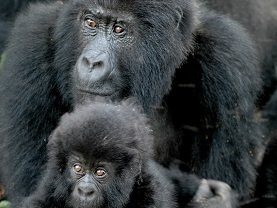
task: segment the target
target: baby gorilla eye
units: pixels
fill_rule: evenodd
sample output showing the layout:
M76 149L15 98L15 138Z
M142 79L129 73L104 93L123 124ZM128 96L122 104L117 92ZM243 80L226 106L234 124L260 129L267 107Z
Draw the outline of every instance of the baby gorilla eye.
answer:
M73 165L73 168L75 172L79 173L83 172L83 168L81 164L77 163Z
M106 176L107 172L105 169L101 168L97 168L95 172L95 175L98 177L102 177Z
M84 20L86 25L93 28L96 27L97 23L93 20L90 18L85 18L85 20Z
M122 33L123 31L124 33L124 28L121 26L118 25L114 27L114 32L118 34Z

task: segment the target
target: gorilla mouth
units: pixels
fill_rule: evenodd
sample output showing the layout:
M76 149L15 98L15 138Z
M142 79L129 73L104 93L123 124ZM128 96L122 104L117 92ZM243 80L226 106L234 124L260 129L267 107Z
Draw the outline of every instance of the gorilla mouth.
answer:
M79 94L79 93L85 96L87 95L88 96L94 95L95 96L99 96L108 97L113 95L115 93L113 92L106 92L102 90L101 92L96 90L93 90L95 91L89 89L77 88L77 94Z
M78 103L89 102L97 100L113 100L115 96L116 97L115 93L106 93L100 92L89 90L84 89L80 88L77 88L74 94L75 94L75 102Z
M71 202L70 203L74 205L76 206L74 207L78 207L82 208L81 207L85 208L90 207L99 207L100 204L100 207L103 203L102 197L92 196L88 197L84 196L79 196L77 197L73 197L76 199Z

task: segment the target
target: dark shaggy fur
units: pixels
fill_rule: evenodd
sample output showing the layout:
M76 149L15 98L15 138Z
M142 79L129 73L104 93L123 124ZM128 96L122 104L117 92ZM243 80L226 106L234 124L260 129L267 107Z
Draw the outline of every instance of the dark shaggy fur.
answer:
M276 130L272 133L271 137L271 141L269 143L265 153L264 159L259 171L258 183L256 193L257 197L262 197L267 198L274 201L277 206L277 160L276 162L277 154L277 130Z
M13 22L18 12L25 9L29 3L37 2L38 1L43 2L47 2L56 1L54 0L1 0L0 9L0 54L5 50L6 42L7 38L8 40L10 30L13 24Z
M262 111L261 118L266 127L265 135L266 141L266 145L265 152L262 158L262 162L258 169L257 184L255 194L255 199L247 203L243 204L242 208L250 208L257 207L268 208L277 207L277 160L276 162L277 154L277 91L275 91L271 98Z
M270 139L271 139L267 146L263 159L262 163L258 170L258 176L255 196L255 200L251 201L251 203L247 203L243 206L241 207L246 208L255 208L253 207L262 208L270 208L277 207L277 160L276 162L277 154L277 132L275 127L275 130L268 134Z
M269 199L273 201L277 206L277 160L276 162L277 154L277 90L275 92L265 107L262 112L263 119L266 124L268 132L267 131L267 136L270 140L267 145L265 153L262 164L259 169L259 174L257 188L256 193L257 197L264 197L265 199Z
M45 169L46 157L46 145L48 136L56 126L61 115L73 109L75 84L74 67L79 57L84 55L83 49L89 46L88 42L94 37L88 27L84 27L82 16L98 8L102 16L108 13L106 20L111 21L110 15L127 17L132 27L127 40L118 36L118 42L104 42L110 47L105 55L113 58L106 63L112 64L112 72L107 82L85 85L99 91L107 89L114 92L109 98L119 100L131 96L136 97L149 115L158 109L166 113L181 140L178 147L180 154L170 153L172 157L177 157L182 161L189 171L201 177L221 180L228 183L243 198L247 198L251 195L256 175L255 163L257 146L259 146L260 131L253 119L254 103L260 87L260 77L255 50L249 37L239 25L227 18L209 11L193 0L83 0L79 1L69 1L63 4L38 4L31 7L17 18L9 43L0 83L0 96L1 140L0 147L1 173L8 197L13 202L33 192ZM103 45L94 42L100 51ZM104 88L104 86L115 86L112 88Z
M260 107L264 106L271 96L277 86L277 77L276 73L277 59L277 18L276 14L277 8L277 0L242 0L244 1L236 0L201 0L204 2L210 7L223 14L227 14L229 16L233 18L244 26L248 30L250 34L253 38L258 47L259 56L262 62L262 71L264 84L264 92L259 99L259 103Z

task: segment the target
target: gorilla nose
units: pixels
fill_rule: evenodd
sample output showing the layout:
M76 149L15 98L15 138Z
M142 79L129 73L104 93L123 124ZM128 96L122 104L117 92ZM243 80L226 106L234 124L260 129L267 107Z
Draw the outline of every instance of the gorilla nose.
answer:
M87 197L93 197L93 196L95 192L94 188L90 187L83 186L79 187L78 188L78 193L80 196Z
M86 57L83 58L83 63L84 67L89 71L87 72L92 72L92 70L97 69L95 68L101 69L101 67L104 67L104 61L99 61L95 60L97 61L93 60L95 61L91 60L93 61L90 60Z
M108 78L112 70L110 65L109 56L105 53L101 53L96 55L94 54L86 53L81 56L77 63L77 66L76 71L77 75L83 82L88 83L98 82L107 78Z
M82 64L81 64L84 68L88 70L88 72L92 72L94 70L101 69L103 70L108 67L108 59L109 59L107 54L105 53L101 53L97 55L93 54L94 55L88 54L84 54L82 58Z

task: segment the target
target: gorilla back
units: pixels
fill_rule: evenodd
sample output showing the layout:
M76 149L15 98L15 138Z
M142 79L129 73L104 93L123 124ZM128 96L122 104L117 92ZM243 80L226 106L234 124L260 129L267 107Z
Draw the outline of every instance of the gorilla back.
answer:
M247 198L251 194L255 178L255 154L259 141L260 133L253 120L254 103L260 86L260 78L255 50L249 37L237 23L209 11L193 0L71 0L64 3L42 4L35 4L17 17L9 42L4 67L0 80L1 142L0 146L1 174L9 200L15 202L33 191L45 168L47 139L50 133L56 126L61 115L72 110L77 101L103 96L112 100L119 100L131 96L136 97L150 117L157 110L166 109L177 133L181 132L183 138L179 147L180 155L176 155L171 151L172 157L178 157L188 166L188 170L202 177L225 181L240 194L241 198Z

